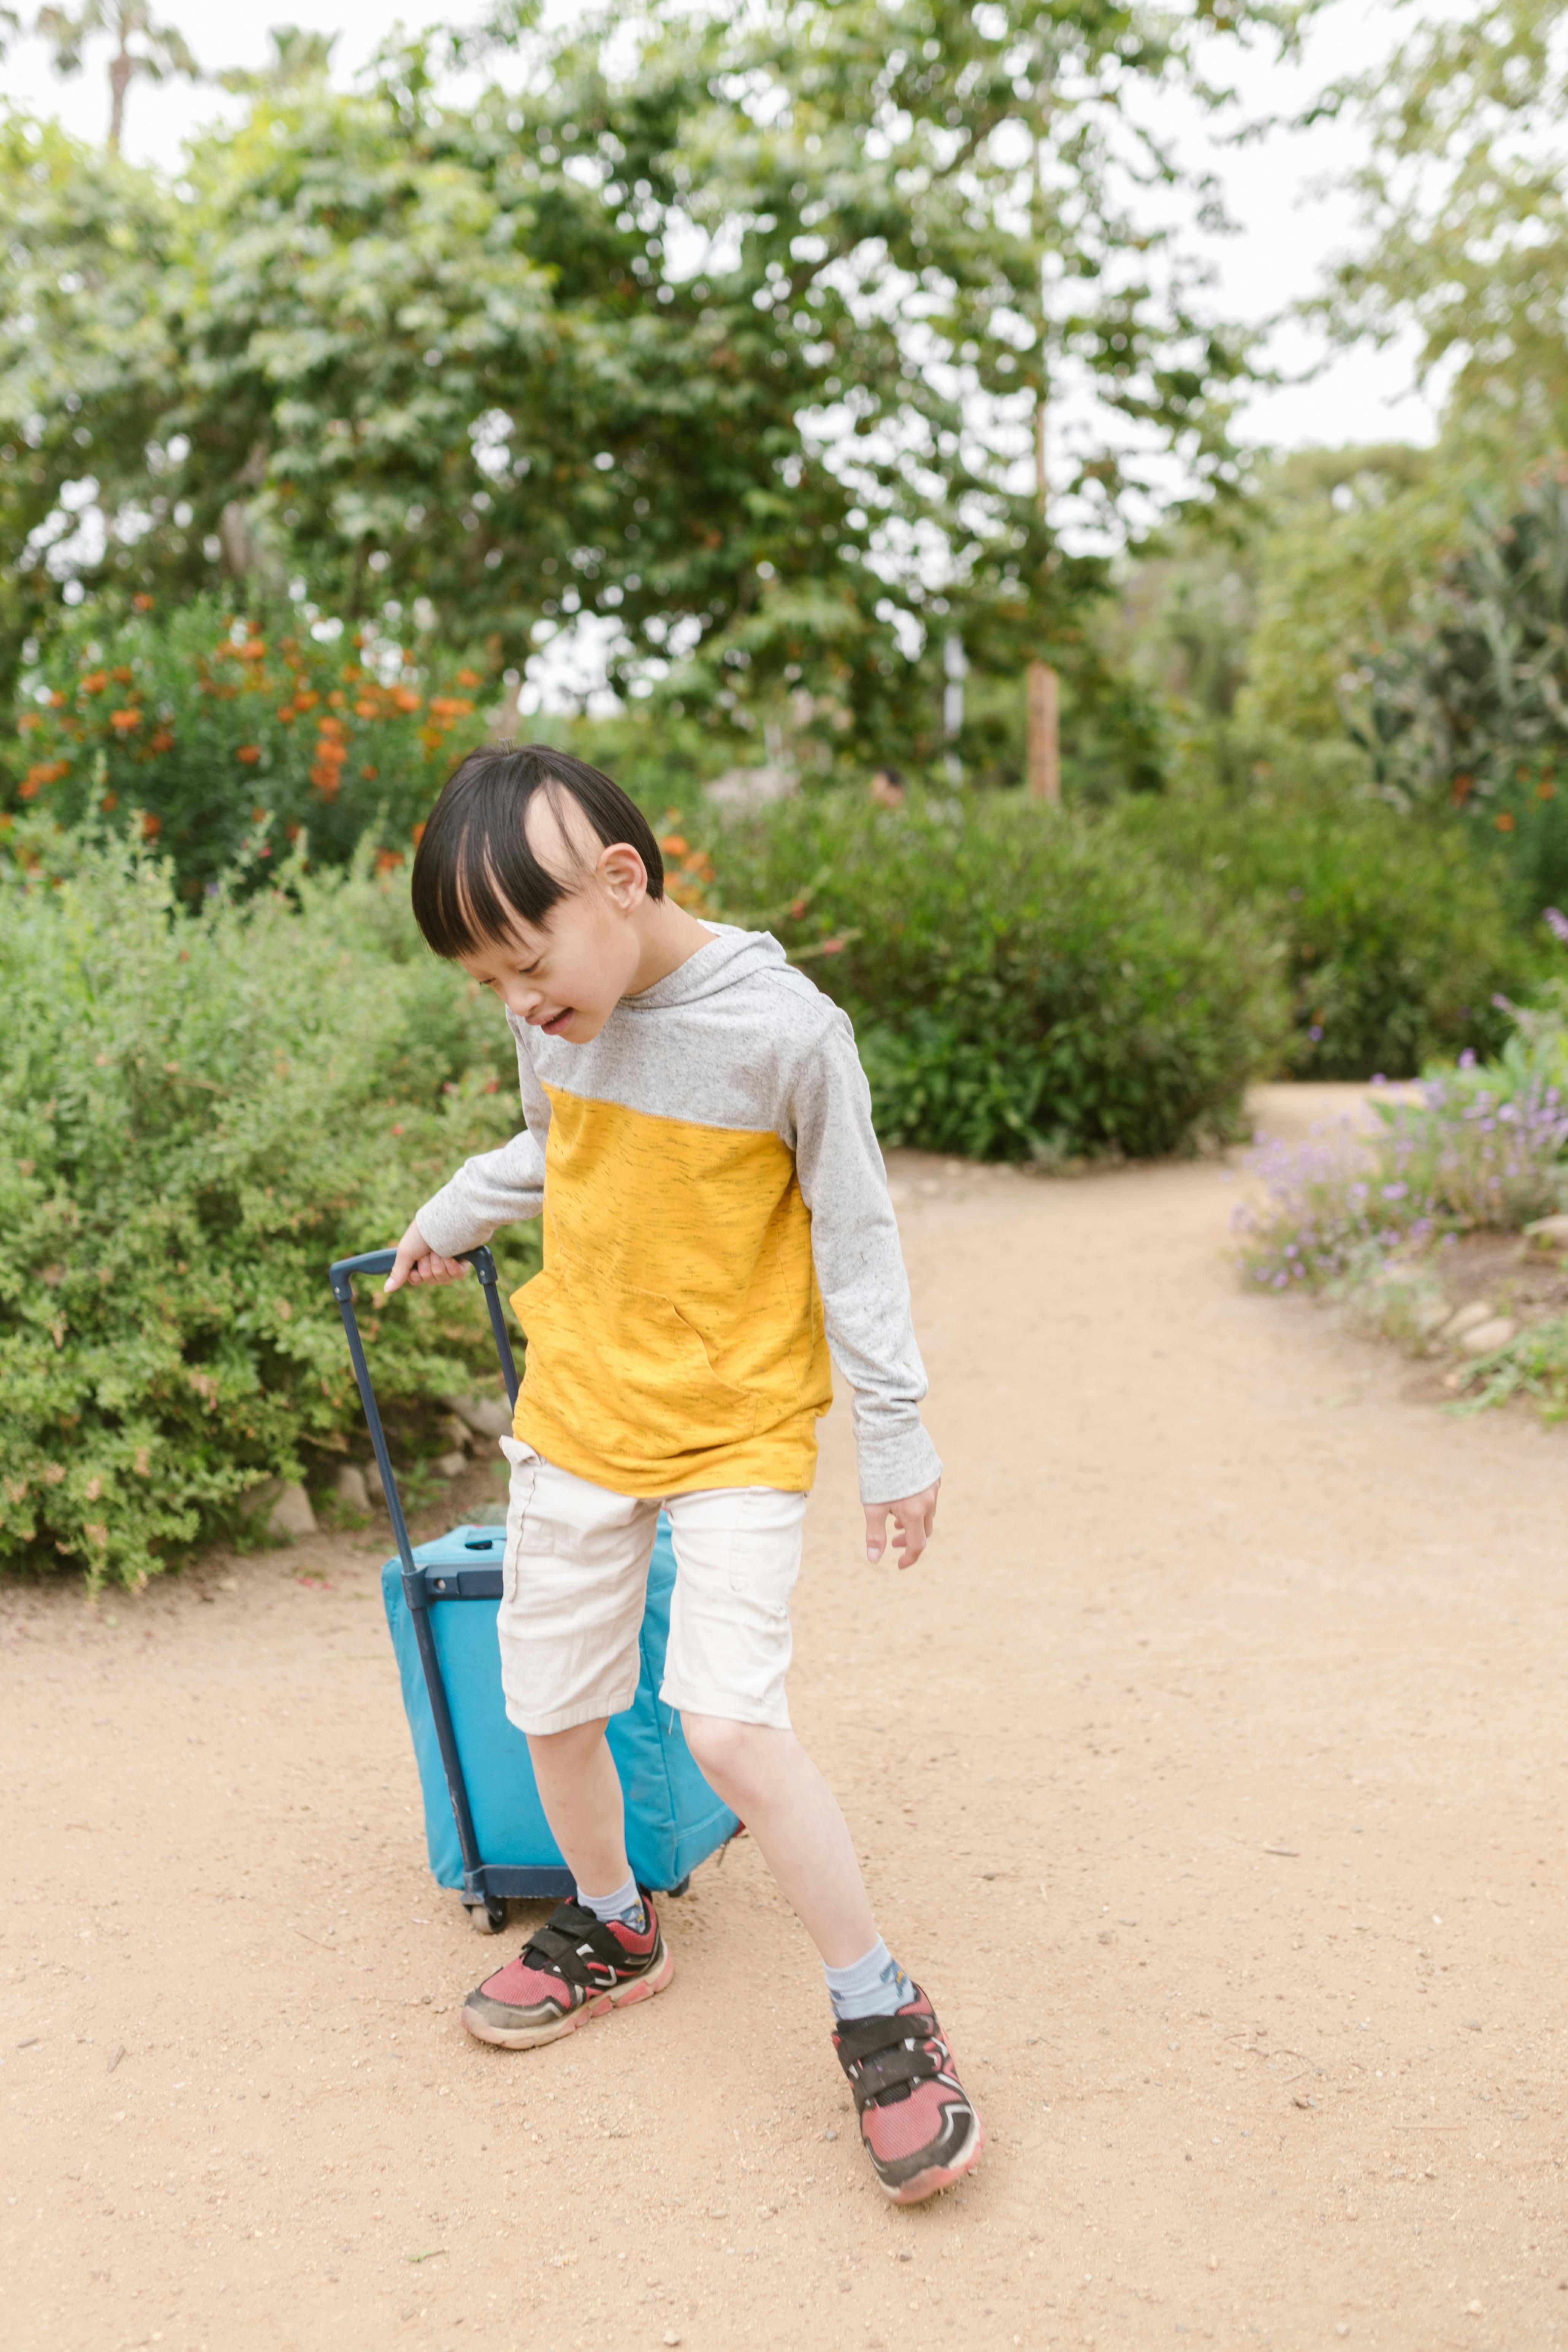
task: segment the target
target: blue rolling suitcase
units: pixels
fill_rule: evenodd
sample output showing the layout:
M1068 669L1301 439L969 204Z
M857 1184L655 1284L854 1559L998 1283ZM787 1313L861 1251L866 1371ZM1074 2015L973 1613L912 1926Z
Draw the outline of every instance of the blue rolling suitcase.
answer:
M458 1890L475 1925L492 1933L503 1927L506 1899L569 1896L574 1885L543 1816L525 1737L504 1714L496 1625L506 1532L500 1526L464 1526L415 1549L410 1543L354 1312L354 1275L384 1276L395 1255L385 1249L336 1261L330 1268L398 1549L382 1571L383 1594L421 1780L430 1868L440 1885ZM652 1555L641 1639L641 1674L632 1706L609 1723L607 1738L624 1788L627 1854L640 1884L679 1895L693 1867L727 1842L739 1825L695 1766L673 1710L658 1706L676 1570L668 1530L662 1516ZM514 1404L519 1385L491 1253L482 1247L465 1254L482 1285L509 1397Z

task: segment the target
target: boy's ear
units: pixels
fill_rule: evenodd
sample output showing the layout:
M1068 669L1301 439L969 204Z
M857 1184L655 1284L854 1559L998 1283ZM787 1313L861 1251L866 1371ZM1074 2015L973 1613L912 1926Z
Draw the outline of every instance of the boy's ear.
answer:
M644 901L647 893L647 869L639 854L630 844L609 844L602 850L595 866L595 874L614 902L623 912L629 913Z

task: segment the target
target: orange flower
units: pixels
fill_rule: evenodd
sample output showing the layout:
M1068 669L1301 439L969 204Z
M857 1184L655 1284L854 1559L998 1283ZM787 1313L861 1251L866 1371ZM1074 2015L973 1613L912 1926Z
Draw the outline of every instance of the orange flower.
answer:
M142 828L144 838L153 842L157 839L162 830L162 819L151 811L142 814Z
M51 707L57 709L64 708L68 698L64 692L57 690L50 693L48 699Z
M133 681L133 673L131 668L124 667L113 668L110 675L115 682L123 686L131 686Z
M459 669L456 676L458 683L468 688L476 688L481 685L483 681L480 674L475 672L469 668L465 667Z
M142 714L139 708L127 707L112 710L110 714L110 723L118 733L124 735L137 728L141 723Z
M291 723L297 714L295 707L289 703L278 707L276 714L279 720L286 724Z
M289 822L286 827L287 839L291 843L298 839L302 830L301 826L296 822Z
M247 661L257 661L266 657L267 648L265 642L256 638L248 638L242 643L228 648L237 658Z
M316 691L305 688L302 685L296 688L295 699L297 708L300 710L307 710L314 707L321 698Z
M344 707L346 698L341 689L334 689L328 695L328 700L331 706L337 709L341 709Z
M67 760L35 764L28 772L26 785L32 787L28 796L41 787L53 782L68 773L69 763Z
M405 861L403 852L383 847L378 853L375 863L375 871L384 873L402 866ZM401 1132L400 1129L395 1129L393 1132Z
M367 698L362 698L353 705L356 715L364 719L370 719L377 717L377 706Z
M345 737L347 731L345 723L335 716L324 714L318 722L318 732L322 740L337 740Z
M140 593L132 597L133 609L140 612L146 612L153 609L155 600L151 593Z
M416 846L422 841L426 829L426 821L420 821L412 829L412 838Z
M804 898L797 898L790 904L789 914L795 919L801 919L805 914L807 900Z
M470 715L474 707L470 700L458 698L432 697L429 706L431 713L444 717L458 717Z
M107 671L100 670L84 675L79 681L79 690L86 694L96 695L103 691L109 681Z
M160 753L165 751L172 747L174 739L171 730L161 726L150 739L149 749L152 752Z
M35 797L41 787L30 777L22 782L17 788L19 797L26 801Z
M42 724L41 715L37 713L26 713L17 719L17 733L25 733L35 730Z
M118 806L118 795L110 792L107 792L103 794L100 803L101 808L107 813L111 812Z
M421 698L409 688L399 687L392 690L390 698L395 708L405 713L415 713L421 708Z
M254 765L259 762L262 755L261 747L252 744L238 747L236 753L237 758L242 764Z
M660 839L658 845L663 853L669 856L685 856L689 851L689 845L685 838L679 835L670 835Z
M361 767L361 772L362 778L367 781L374 781L378 779L379 770L374 764L368 763Z
M1556 793L1556 787L1554 783L1549 782L1544 782L1537 787L1537 797L1544 801L1552 799Z
M341 772L336 767L325 767L318 764L312 766L310 772L310 782L322 797L330 801L335 798L341 787Z
M253 822L258 824L262 823L266 819L268 813L265 808L258 806L254 806L251 813Z
M1494 821L1497 829L1505 833L1510 832L1515 829L1515 818L1511 813L1502 812L1497 815Z

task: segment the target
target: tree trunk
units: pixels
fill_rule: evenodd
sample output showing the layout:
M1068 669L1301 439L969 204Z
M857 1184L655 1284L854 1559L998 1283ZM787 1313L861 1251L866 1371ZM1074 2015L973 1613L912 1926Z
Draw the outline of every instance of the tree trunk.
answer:
M1057 672L1043 660L1033 660L1027 667L1027 775L1030 796L1037 801L1058 805L1061 798L1058 715L1058 680Z
M120 151L127 91L136 68L135 58L124 47L122 44L109 68L111 95L111 110L108 142L110 152L118 154Z

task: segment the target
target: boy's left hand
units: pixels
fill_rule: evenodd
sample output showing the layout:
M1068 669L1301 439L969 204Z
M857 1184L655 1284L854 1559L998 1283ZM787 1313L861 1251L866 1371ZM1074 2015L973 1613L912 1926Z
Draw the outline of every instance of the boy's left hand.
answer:
M865 1507L867 1558L873 1562L880 1560L887 1544L886 1522L890 1517L894 1522L894 1541L900 1549L900 1570L910 1568L921 1556L931 1535L941 1480L910 1497Z

